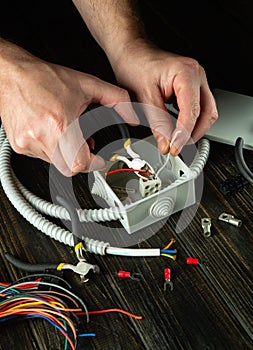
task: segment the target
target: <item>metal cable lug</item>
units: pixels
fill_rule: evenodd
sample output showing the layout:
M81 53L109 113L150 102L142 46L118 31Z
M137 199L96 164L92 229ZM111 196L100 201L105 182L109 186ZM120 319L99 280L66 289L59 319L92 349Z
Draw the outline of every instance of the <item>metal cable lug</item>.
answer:
M201 220L201 224L203 231L204 236L207 238L211 236L211 219L209 218L202 218Z
M100 271L99 267L97 265L93 265L84 261L80 261L76 264L78 265L67 264L69 263L63 263L61 267L60 265L57 269L58 270L70 269L71 270L75 273L79 274L81 279L81 283L84 283L88 281L89 280L86 276L91 269L92 271L93 269L94 273L99 273Z
M232 225L239 227L242 225L242 220L235 218L233 215L225 213L224 213L220 214L220 215L218 219L222 221L226 222Z

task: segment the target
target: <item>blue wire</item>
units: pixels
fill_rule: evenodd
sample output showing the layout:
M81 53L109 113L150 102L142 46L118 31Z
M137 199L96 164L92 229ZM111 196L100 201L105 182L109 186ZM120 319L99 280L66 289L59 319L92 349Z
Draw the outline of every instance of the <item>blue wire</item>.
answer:
M82 333L77 335L79 336L77 337L87 337L92 336L93 337L97 335L94 333Z
M14 288L10 288L11 291L17 294L20 294L21 292ZM0 286L0 289L4 290L5 288L6 290L6 286ZM8 295L10 294L14 294L10 292L3 292Z
M176 252L176 250L160 250L160 253L173 254L177 253Z
M16 318L18 316L13 315L11 316L7 316L3 318L0 319L0 323L4 322L10 319Z
M33 317L42 318L49 322L51 324L55 327L61 331L63 331L65 335L66 334L68 333L61 327L54 323L48 318L46 316L34 314L30 313L32 314L27 315L27 317Z
M54 323L49 319L46 316L34 314L30 314L28 315L23 315L26 318L33 317L42 318L46 320L55 327L59 329L59 330L65 332L63 333L67 334L66 331L56 324ZM0 319L0 323L8 320L14 318L22 317L22 315L21 316L19 315L10 315L12 316L8 316Z

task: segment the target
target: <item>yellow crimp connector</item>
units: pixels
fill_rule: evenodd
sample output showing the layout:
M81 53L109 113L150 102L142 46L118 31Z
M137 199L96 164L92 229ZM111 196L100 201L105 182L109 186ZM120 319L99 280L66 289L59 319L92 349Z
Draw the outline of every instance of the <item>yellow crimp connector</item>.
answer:
M74 248L75 252L78 252L76 251L83 248L83 244L84 243L80 242L77 244L76 245Z
M110 159L110 161L116 161L118 156L120 156L118 154L114 154Z
M65 264L66 263L61 263L57 266L57 270L60 271L61 271L63 267Z
M128 146L131 144L131 139L129 138L125 141L124 146L125 150L127 147Z

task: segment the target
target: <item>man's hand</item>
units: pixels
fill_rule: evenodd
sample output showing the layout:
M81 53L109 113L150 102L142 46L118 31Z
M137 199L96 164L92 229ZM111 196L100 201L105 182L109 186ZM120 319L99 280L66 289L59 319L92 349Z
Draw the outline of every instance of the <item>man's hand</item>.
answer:
M190 141L190 137L195 142L201 138L215 121L218 117L218 114L214 98L209 88L204 70L196 61L190 58L179 56L159 49L142 39L138 39L129 43L120 51L118 51L118 56L111 55L111 62L119 84L133 93L138 102L158 107L166 112L164 102L168 100L171 96L175 95L179 110L179 114L176 126L174 130L170 120L169 114L161 112L154 113L154 109L145 108L147 117L150 125L157 140L160 151L165 154L169 151L170 142L176 134L176 139L170 150L172 155L178 154L184 144ZM179 129L182 132L176 133Z
M133 93L139 102L145 103L144 109L161 152L166 154L170 147L170 141L175 139L170 153L176 155L185 143L191 138L195 141L202 137L218 116L214 98L209 88L204 70L195 60L163 51L155 47L143 38L143 34L139 19L134 10L133 1L129 0L121 0L119 5L119 0L73 0L76 6L94 37L99 44L104 50L112 66L119 84ZM176 98L179 109L179 117L174 131L169 115L165 110L164 102L174 95ZM152 105L157 107L157 113L153 113L154 109L147 106Z
M105 164L102 158L91 153L89 146L84 139L78 123L78 118L91 103L96 103L112 106L128 123L137 123L137 118L130 108L130 104L120 104L120 102L131 102L128 93L124 90L100 80L96 77L57 65L48 63L33 56L24 50L0 39L0 66L1 70L0 81L0 115L11 146L18 153L42 159L55 165L64 175L69 176L78 173L102 168Z

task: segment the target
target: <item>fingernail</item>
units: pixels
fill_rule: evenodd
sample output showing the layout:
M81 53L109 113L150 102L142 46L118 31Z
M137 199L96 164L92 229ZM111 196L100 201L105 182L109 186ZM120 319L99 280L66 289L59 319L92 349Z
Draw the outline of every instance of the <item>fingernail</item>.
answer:
M170 152L172 156L177 156L180 152L183 146L181 145L177 145L176 147L174 143L171 147Z
M131 125L136 126L134 125L139 125L140 122L139 119L132 106L130 103L120 103L116 105L115 105L114 109L125 119L125 121Z
M106 163L105 162L101 157L97 156L95 156L92 160L90 164L90 166L88 170L88 171L101 170L104 168L105 168Z
M158 138L157 141L160 152L164 154L168 153L168 152L170 148L170 141L164 137L162 136Z

